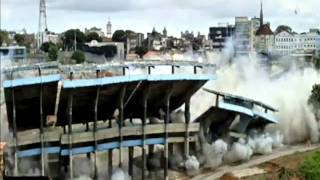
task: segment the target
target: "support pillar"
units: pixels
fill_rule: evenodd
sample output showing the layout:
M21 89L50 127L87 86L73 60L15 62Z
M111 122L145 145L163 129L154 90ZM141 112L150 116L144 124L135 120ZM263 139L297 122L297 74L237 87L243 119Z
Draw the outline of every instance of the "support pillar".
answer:
M166 104L165 102L166 109L165 126L164 125L165 130L164 135L164 179L168 180L168 148L169 150L168 143L168 128L167 126L170 121L170 100L172 92L173 87L170 87L166 93Z
M73 100L73 96L72 91L69 92L68 103L68 112L69 116L68 133L69 149L69 168L70 178L73 179L73 163L72 146L73 142L72 137L72 112Z
M185 154L185 157L188 157L190 154L189 137L189 131L190 115L190 98L188 98L185 103L185 126L186 124L185 129L185 142L184 146L185 152L184 150Z
M44 137L43 133L44 133L43 127L44 129L43 116L43 88L42 81L41 81L39 93L40 99L40 130L40 135L41 151L41 175L44 176L45 176L45 153L44 141ZM40 78L41 78L41 70L39 66L38 70Z
M113 156L113 152L112 151L114 150L110 149L108 151L108 173L109 179L111 179L113 168L113 158L112 160Z
M17 176L18 176L19 169L18 164L19 166L18 157L18 144L17 129L16 114L15 97L15 90L13 86L12 88L12 107L13 123L13 133L14 149L14 175ZM12 74L11 75L12 77Z
M124 86L121 91L120 94L119 111L120 111L119 114L118 124L119 126L119 147L120 145L119 150L119 167L122 168L123 164L123 153L122 144L123 142L122 129L124 121L124 100L126 92L126 86Z
M97 87L96 97L94 107L94 111L95 115L93 131L94 141L94 179L97 179L97 173L98 175L97 168L97 153L96 155L98 147L98 146L96 134L97 130L98 113L99 98L100 94L100 87Z
M142 180L146 179L145 178L146 166L147 157L146 156L146 136L145 131L147 115L148 101L149 90L149 86L148 84L144 92L143 97L143 109L142 126Z
M129 147L129 174L132 178L134 174L133 173L133 163L134 151L134 147Z

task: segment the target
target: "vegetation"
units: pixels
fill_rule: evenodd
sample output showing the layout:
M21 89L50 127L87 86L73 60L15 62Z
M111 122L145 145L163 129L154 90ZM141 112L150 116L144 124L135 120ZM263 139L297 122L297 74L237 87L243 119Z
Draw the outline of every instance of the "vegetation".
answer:
M76 38L76 42L79 43L84 43L85 41L85 34L78 29L71 29L69 30L68 30L64 32L62 37L63 45L65 49L69 50L73 48L74 48L74 43Z
M95 41L101 42L102 40L102 39L99 35L99 34L95 32L92 32L88 33L85 37L86 42L91 42L93 40L97 40Z
M0 47L4 41L6 43L8 44L9 43L9 39L8 34L6 31L0 31Z
M40 49L45 52L49 52L49 48L52 46L57 46L52 42L45 42L41 45Z
M148 52L148 48L144 46L139 46L141 47L136 47L135 49L135 53L139 55L141 59L143 56L144 55Z
M308 156L301 165L300 164L299 170L306 180L310 180L317 179L320 177L320 151L318 151L314 153L313 154Z
M59 51L57 46L55 45L51 45L50 47L49 45L48 53L48 57L49 61L56 61L58 57L58 51Z
M15 34L14 39L17 43L19 45L24 45L26 41L26 39L25 35L21 34Z
M317 70L320 70L320 54L319 56L314 58L314 65Z
M75 60L77 64L81 64L81 63L85 62L85 56L83 52L78 50L76 51L72 54L71 59Z
M309 98L308 103L315 109L319 109L320 107L320 84L315 84L312 89L311 94Z
M127 33L125 31L121 30L117 30L113 33L112 40L112 41L119 42L126 42L127 37Z

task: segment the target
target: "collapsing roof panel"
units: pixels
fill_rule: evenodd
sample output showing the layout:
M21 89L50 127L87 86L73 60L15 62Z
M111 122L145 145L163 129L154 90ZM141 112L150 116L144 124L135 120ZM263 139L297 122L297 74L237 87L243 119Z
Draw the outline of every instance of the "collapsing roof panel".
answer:
M113 117L114 112L120 106L120 95L124 90L124 118L141 118L143 114L143 100L148 91L148 103L147 110L148 116L158 116L158 113L161 108L164 110L166 101L165 100L166 94L171 87L172 91L170 102L170 110L174 110L178 108L206 82L214 78L212 75L188 74L173 74L169 75L136 75L128 76L108 77L96 79L76 80L72 80L64 81L63 89L61 91L57 125L64 125L68 124L69 120L68 98L73 94L72 111L72 123L82 123L94 121L94 114L95 100L99 86L100 90L98 104L98 120L106 120Z
M277 111L276 109L263 103L257 101L242 97L219 92L211 90L204 89L209 92L217 95L216 104L210 108L195 120L197 122L201 122L202 127L206 133L209 127L214 136L221 136L229 130L234 130L239 133L243 133L247 130L253 128L259 128L263 127L267 124L272 123L278 123L277 119L270 113L267 111ZM239 116L239 121L233 129L229 129L231 125L235 119L238 114ZM255 107L259 107L265 111L260 111ZM216 137L212 137L215 139Z
M13 126L13 106L15 106L17 129L20 130L27 129L31 129L35 127L40 127L40 92L42 86L42 93L43 115L44 119L47 115L53 115L55 107L57 92L58 82L60 79L60 75L51 75L47 76L42 76L31 78L20 79L10 80L4 82L5 97L8 117L9 126L12 130Z

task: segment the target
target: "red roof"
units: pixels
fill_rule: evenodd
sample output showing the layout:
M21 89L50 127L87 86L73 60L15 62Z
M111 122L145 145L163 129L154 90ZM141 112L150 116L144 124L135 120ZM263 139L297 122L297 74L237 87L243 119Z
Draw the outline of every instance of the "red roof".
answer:
M273 35L273 33L268 24L263 24L265 25L260 26L256 33L256 35Z

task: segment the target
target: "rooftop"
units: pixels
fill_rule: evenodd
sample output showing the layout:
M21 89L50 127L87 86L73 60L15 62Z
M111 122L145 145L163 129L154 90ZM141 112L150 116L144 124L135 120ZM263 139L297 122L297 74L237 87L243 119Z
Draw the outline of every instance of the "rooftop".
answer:
M256 35L273 35L273 33L268 24L263 24L265 25L260 26L256 33Z

